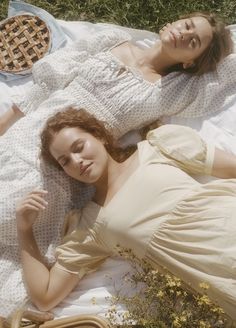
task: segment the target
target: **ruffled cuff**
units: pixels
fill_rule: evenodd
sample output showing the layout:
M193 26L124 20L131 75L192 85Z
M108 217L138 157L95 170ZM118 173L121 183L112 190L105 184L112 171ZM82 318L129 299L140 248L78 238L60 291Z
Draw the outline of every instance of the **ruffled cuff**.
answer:
M48 92L47 85L44 83L40 84L42 85L35 84L29 89L27 93L23 95L21 94L13 95L12 97L12 101L19 109L24 115L26 115L30 113L35 111L42 102L47 98Z

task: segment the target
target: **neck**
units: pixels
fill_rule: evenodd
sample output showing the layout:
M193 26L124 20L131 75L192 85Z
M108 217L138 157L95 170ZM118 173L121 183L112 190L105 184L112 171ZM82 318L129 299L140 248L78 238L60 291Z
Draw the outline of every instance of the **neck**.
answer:
M115 183L118 177L119 177L123 170L125 166L124 163L126 162L119 163L110 157L107 168L106 172L103 175L99 180L95 182L96 194L95 192L94 200L100 204L104 204L108 194L109 194L110 190L112 190Z
M139 65L145 65L157 73L161 75L165 75L169 68L179 63L172 58L168 56L168 55L164 50L162 46L162 43L158 41L159 42L156 42L154 46L148 49L144 50L142 54L139 59Z
M104 205L110 201L110 200L122 186L136 167L136 163L135 158L136 158L135 153L125 161L120 164L110 157L108 164L107 169L104 175L94 184L96 188L96 192L94 198L97 203L101 205Z

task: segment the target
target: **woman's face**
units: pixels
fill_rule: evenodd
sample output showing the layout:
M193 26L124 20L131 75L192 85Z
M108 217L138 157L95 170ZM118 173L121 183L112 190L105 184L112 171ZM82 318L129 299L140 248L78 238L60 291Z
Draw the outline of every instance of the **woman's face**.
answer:
M50 147L50 151L52 155L57 161L68 175L79 181L91 184L97 182L104 174L107 168L109 156L104 146L103 142L83 130L79 128L64 128L56 134Z
M183 63L184 68L191 66L194 62L204 51L209 45L212 39L213 35L212 27L205 17L192 17L191 18L187 18L176 21L171 24L170 23L163 27L159 32L162 43L163 50L167 53L167 55L178 63Z

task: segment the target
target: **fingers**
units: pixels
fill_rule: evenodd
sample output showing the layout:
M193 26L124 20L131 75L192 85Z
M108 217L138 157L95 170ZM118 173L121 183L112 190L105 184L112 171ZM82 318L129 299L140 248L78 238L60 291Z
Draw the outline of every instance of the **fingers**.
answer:
M33 225L36 221L38 217L40 211L46 210L45 209L48 204L48 203L44 198L48 191L41 189L38 188L29 193L19 204L16 209L16 213L17 229L18 233L23 232L31 231Z
M52 313L48 312L42 312L33 310L26 310L23 316L29 320L33 321L42 322L55 319L54 318L54 315Z
M27 210L32 210L36 211L43 210L47 207L48 203L44 198L47 193L49 193L45 190L41 189L36 189L31 192L19 203L18 210L19 211L21 212Z
M22 204L30 204L30 205L38 207L42 209L45 209L48 204L48 202L43 198L41 193L37 191L36 193L34 192L30 193L25 199Z
M43 189L37 188L35 189L31 192L30 191L29 195L32 194L37 194L42 196L47 194L48 192L48 191Z
M46 207L48 203L43 199L39 197L33 196L26 198L22 203L22 207L26 208L24 209L29 209L29 206L32 209L40 210L40 209L44 210Z

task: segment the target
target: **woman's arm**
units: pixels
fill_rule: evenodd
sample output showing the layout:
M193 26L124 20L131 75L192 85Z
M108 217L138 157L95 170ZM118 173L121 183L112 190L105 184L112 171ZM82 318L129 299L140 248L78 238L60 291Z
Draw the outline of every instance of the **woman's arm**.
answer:
M17 106L13 104L14 105L0 117L0 136L1 136L17 121L22 117L24 116L24 115Z
M88 54L93 55L103 50L106 50L113 45L118 44L122 41L131 39L130 35L118 29L114 29L110 30L106 30L93 34L86 40L81 40L72 44L68 47L60 49L49 55L44 57L35 64L33 68L32 73L34 84L24 95L18 95L12 96L13 102L16 104L4 114L0 119L0 136L4 134L18 119L30 112L37 110L40 104L51 96L55 91L65 89L74 79L78 74L78 65L83 65L84 61L88 58Z
M236 156L226 152L217 148L215 150L214 160L212 170L212 174L210 175L220 178L236 178Z
M44 210L48 203L43 198L47 192L43 190L35 190L26 197L19 205L16 212L17 226L18 237L20 246L21 258L24 275L30 297L33 303L42 311L47 311L55 306L66 297L79 281L78 275L64 271L54 266L50 270L44 262L34 237L32 227L37 218L39 211Z
M175 166L190 174L210 175L221 178L236 178L236 156L226 152L217 148L211 143L206 143L196 131L189 127L178 125L166 124L148 133L147 138L148 142L157 150L158 155L162 157L164 162Z

